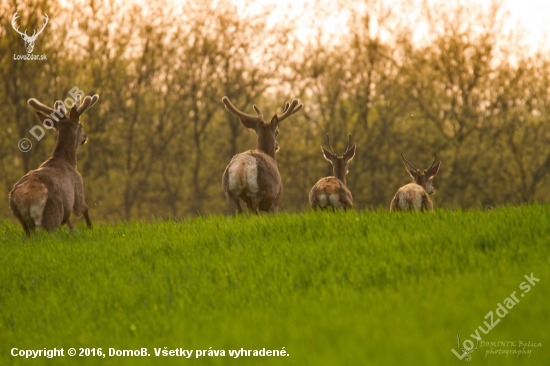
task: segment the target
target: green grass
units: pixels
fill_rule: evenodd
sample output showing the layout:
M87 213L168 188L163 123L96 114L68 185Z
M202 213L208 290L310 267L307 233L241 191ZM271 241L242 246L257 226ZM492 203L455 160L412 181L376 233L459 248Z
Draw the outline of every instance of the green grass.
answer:
M463 364L453 354L457 332L464 341L484 320L484 316L515 291L520 301L487 335L481 334L483 341L530 341L543 343L528 356L485 355L489 347L481 347L472 353L473 362L485 365L547 365L550 358L550 337L548 329L550 288L550 206L533 205L485 211L456 211L440 210L429 214L373 212L282 214L253 217L212 217L150 223L120 223L115 226L99 225L91 231L79 226L72 234L63 229L50 235L41 231L28 240L20 228L6 221L0 225L0 365L137 365L141 364L252 365L440 365ZM28 349L84 347L128 349L147 347L151 356L143 358L131 357L31 359L10 356L11 348ZM225 350L226 357L154 357L154 347ZM229 358L228 350L239 348L285 350L290 356ZM541 280L523 297L519 296L524 275L532 273Z

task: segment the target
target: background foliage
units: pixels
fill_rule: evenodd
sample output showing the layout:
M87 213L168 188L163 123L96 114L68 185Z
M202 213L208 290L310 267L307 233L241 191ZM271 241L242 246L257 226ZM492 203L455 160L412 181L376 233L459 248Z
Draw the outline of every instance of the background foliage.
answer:
M332 10L350 14L348 24L339 34L328 32L322 20L327 9L320 5L307 15L290 13L274 21L269 6L253 12L227 1L131 2L84 0L62 4L49 0L7 1L0 4L0 114L4 117L0 129L0 196L6 198L14 183L29 170L34 169L49 156L56 138L51 131L27 153L19 152L17 144L39 120L25 102L32 96L52 106L56 99L65 99L70 88L76 85L88 94L98 93L101 101L82 118L90 142L78 151L79 169L84 177L87 200L93 220L114 221L124 219L194 215L198 213L230 213L221 188L221 174L233 155L255 147L255 135L224 109L220 99L226 94L239 109L251 112L255 102L267 117L281 110L286 102L297 96L305 106L304 111L281 123L278 160L285 190L281 210L306 211L308 191L318 179L332 173L319 148L329 132L334 148L343 152L349 133L359 146L347 180L357 208L387 206L398 187L410 181L400 160L401 151L417 166L428 166L435 148L443 164L435 183L434 205L454 208L550 200L550 192L544 189L550 182L550 57L547 49L529 50L521 43L521 32L504 30L505 15L497 1L485 9L469 1L431 6L426 2L404 1L386 5L376 0L339 1ZM34 54L47 54L47 61L14 61L13 54L25 54L23 42L9 24L16 9L20 14L21 29L39 29L45 12L51 20L38 39ZM295 30L306 21L311 35L304 38ZM0 218L13 218L6 204L0 206Z

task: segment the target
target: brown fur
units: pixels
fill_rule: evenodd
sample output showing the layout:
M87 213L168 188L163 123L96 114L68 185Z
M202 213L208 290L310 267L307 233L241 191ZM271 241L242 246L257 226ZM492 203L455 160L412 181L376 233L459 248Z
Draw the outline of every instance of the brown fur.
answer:
M240 204L240 200L244 201L249 211L255 213L262 211L277 212L283 193L282 181L278 169L276 159L276 152L279 148L277 140L279 122L301 109L302 105L297 106L298 101L294 100L291 105L287 104L282 114L273 116L269 123L263 122L263 117L256 106L254 106L258 116L247 115L237 110L225 96L222 100L229 111L238 116L245 127L252 129L257 133L257 148L234 156L222 175L222 186L226 197L234 207L237 213L242 213L243 209Z
M272 211L276 212L282 198L282 184L275 159L274 159L260 150L250 150L235 156L225 170L222 179L222 184L226 197L233 205L239 213L243 212L239 200L240 199L244 201L249 211L256 213L260 211ZM237 179L238 187L243 191L236 195L231 191L229 185L229 170L234 163L240 156L247 156L255 158L257 163L257 185L260 191L252 192L248 184L245 168L240 165L237 169Z
M316 183L310 192L309 197L309 201L310 207L315 210L318 208L323 209L330 208L334 209L336 208L351 209L353 206L353 199L351 193L341 180L332 176L322 178ZM337 202L331 202L331 196L337 196Z
M329 208L335 209L336 208L351 209L353 206L353 201L352 194L346 186L346 176L348 173L348 165L355 155L356 146L355 144L350 148L348 142L348 148L346 152L343 156L339 157L335 154L328 151L321 146L325 159L333 165L333 176L321 178L312 188L309 195L309 202L310 206L313 210Z
M66 224L71 229L70 215L73 213L78 216L83 214L88 227L92 227L84 197L83 180L76 168L77 161L76 156L78 146L87 142L86 134L82 130L77 109L81 106L78 98L77 103L71 110L69 118L64 115L54 125L58 133L55 147L50 158L37 169L29 172L16 183L9 195L9 202L10 208L28 235L37 227L50 231L58 229L61 225ZM49 117L37 112L38 117L42 122ZM85 104L89 108L97 100L95 96L92 104L88 99ZM81 108L82 114L87 108ZM48 107L43 106L42 112Z
M432 186L432 179L438 172L441 162L435 163L437 156L437 154L431 167L427 169L421 170L417 169L403 157L405 167L413 179L414 182L401 187L394 196L390 204L390 211L404 210L433 211L433 204L428 195L435 193L435 190Z

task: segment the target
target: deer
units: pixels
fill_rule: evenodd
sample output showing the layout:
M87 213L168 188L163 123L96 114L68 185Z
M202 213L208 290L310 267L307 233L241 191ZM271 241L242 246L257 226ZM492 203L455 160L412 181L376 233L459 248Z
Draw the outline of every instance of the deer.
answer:
M414 183L407 184L398 189L390 204L390 211L406 210L427 211L433 211L433 204L428 195L435 194L435 190L432 185L432 180L439 170L441 162L440 161L436 163L437 158L437 154L434 150L434 160L428 169L421 170L416 168L401 154L405 168L413 179Z
M348 145L344 154L340 157L335 153L330 144L329 136L327 133L327 141L330 151L321 146L321 148L324 158L332 164L333 168L333 176L321 178L312 188L309 195L309 205L315 212L318 208L322 209L333 208L331 209L342 208L346 210L353 208L353 201L352 194L346 186L346 176L349 172L348 167L349 162L353 159L356 151L356 144L350 147L351 141L351 135L349 135Z
M245 202L249 212L257 214L261 211L274 213L278 211L278 207L282 199L283 191L282 183L276 160L276 153L280 148L277 140L279 123L303 108L296 98L290 104L286 103L282 113L273 115L269 123L266 123L260 110L257 106L253 105L256 116L239 111L231 102L228 97L224 96L222 101L226 109L239 118L244 127L254 130L257 135L257 145L255 150L249 150L234 156L222 175L222 185L226 197L236 210L237 214L243 213L240 200Z
M27 102L35 111L42 124L57 131L57 140L50 158L40 165L38 169L31 171L22 177L14 186L9 195L9 205L11 210L23 227L25 233L29 236L35 229L42 228L49 232L59 229L65 223L71 232L73 227L70 219L71 214L78 216L83 215L88 228L93 229L84 197L83 179L77 170L77 151L79 146L85 144L88 140L80 121L80 116L94 105L100 97L96 93L93 97L87 96L82 101L79 94L74 105L67 116L67 109L62 101L56 101L53 109L32 98Z
M35 30L32 36L27 36L27 29L24 33L19 31L20 26L17 26L16 21L19 17L17 10L12 18L11 24L13 29L21 36L25 43L25 46L27 53L32 53L34 48L37 37L42 33L48 23L49 19L48 15L44 14L45 21L42 27L39 31Z

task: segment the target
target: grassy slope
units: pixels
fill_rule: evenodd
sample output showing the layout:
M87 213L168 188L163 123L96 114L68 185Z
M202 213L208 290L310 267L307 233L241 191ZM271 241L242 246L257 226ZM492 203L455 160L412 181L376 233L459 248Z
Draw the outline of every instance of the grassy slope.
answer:
M527 364L545 366L550 358L550 336L548 330L550 287L550 206L533 205L489 211L454 212L441 210L431 214L392 214L388 212L279 214L274 216L197 218L182 222L132 223L96 227L92 232L81 228L70 234L63 230L52 234L40 233L28 241L20 228L6 222L0 225L0 364L213 364L364 365L368 364L435 365L461 364L451 352L458 332L464 341L484 320L484 316L513 292L530 272L541 280L483 340L488 341L535 341L544 344L529 356L485 356L486 347L473 352L473 362L490 365ZM26 360L9 356L10 348L81 347L149 348L164 347L194 349L284 348L291 356L283 358L163 358L68 358Z

